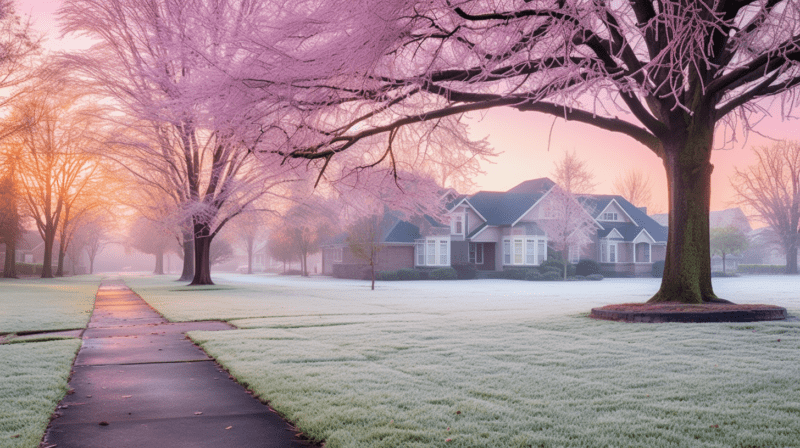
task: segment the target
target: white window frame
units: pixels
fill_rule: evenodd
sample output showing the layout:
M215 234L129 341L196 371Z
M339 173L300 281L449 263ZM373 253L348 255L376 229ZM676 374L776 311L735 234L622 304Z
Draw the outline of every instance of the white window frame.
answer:
M609 242L608 247L608 263L617 263L619 258L618 247L617 243L613 243Z
M337 263L341 263L343 258L343 248L341 247L334 247L332 253L332 262Z
M532 266L539 265L546 260L546 239L539 237L528 236L524 237L511 237L503 239L503 265L528 266Z
M537 265L541 265L545 261L547 260L547 242L543 239L539 238L541 239L537 239Z
M616 212L607 212L603 213L602 221L618 221L618 213Z
M450 266L450 238L437 238L430 238L420 239L415 241L415 266Z
M426 258L425 251L425 246L426 244L424 239L419 239L415 241L415 266L424 266Z
M568 251L568 258L570 263L575 264L579 262L580 260L581 251L581 247L578 245L570 245Z

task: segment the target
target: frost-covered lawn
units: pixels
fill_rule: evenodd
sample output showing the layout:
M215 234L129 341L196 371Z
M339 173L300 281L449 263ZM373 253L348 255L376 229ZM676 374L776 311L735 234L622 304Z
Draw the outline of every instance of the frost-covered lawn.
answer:
M94 300L100 281L100 276L77 276L51 279L0 279L0 335L25 331L44 331L85 328L94 305Z
M77 339L42 341L25 341L9 339L14 333L85 328L93 309L94 300L100 280L100 276L80 276L54 279L0 279L0 343L5 339L10 343L0 344L0 448L35 448L39 445L50 418L57 404L67 391L67 384L73 360L82 342Z
M328 447L456 446L461 447L800 447L800 321L743 324L628 324L586 319L590 307L613 303L645 301L658 287L658 281L647 279L568 283L553 283L492 280L453 282L379 283L379 291L369 291L367 283L324 279L216 275L220 286L197 292L161 279L131 278L128 282L147 300L172 319L227 318L242 329L228 332L195 332L190 335L234 374L312 437L326 440ZM716 293L740 303L766 303L786 306L792 314L799 314L798 277L746 277L715 280Z
M0 344L0 447L9 448L33 448L38 447L55 407L67 391L67 384L73 360L82 342L77 339L55 341Z

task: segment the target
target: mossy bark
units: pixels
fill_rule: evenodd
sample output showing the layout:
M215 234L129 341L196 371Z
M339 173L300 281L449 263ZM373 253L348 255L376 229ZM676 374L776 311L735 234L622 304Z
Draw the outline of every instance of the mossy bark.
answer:
M692 122L683 131L672 134L669 140L664 142L662 159L666 170L669 194L669 229L664 272L660 289L649 301L650 303L663 302L701 303L706 302L725 302L714 294L711 282L710 240L709 221L712 165L710 159L713 142L713 120L699 120L697 116L688 119Z

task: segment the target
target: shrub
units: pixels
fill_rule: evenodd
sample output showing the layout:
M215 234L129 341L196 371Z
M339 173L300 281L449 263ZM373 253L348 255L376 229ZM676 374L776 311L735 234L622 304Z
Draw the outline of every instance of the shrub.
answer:
M782 265L769 265L747 264L738 264L738 272L748 274L784 274L786 271L786 266Z
M712 271L711 273L711 277L720 277L724 278L729 277L739 277L739 275L735 273L730 273L719 271Z
M540 264L539 268L541 273L544 274L548 270L558 270L563 278L564 265L560 260L554 259L549 258ZM572 276L576 275L576 269L575 265L567 264L567 276Z
M587 281L588 280L595 281L599 281L604 279L603 275L599 274L593 274L586 276Z
M429 280L454 280L458 278L456 270L451 267L443 268L433 270L429 272Z
M586 280L586 277L582 275L574 275L576 276L569 277L568 280L577 281L581 281Z
M422 280L429 280L429 271L427 270L417 269L419 270L415 270L419 273L419 279Z
M490 279L504 279L505 275L504 271L489 271L486 276Z
M526 274L525 280L532 281L537 281L541 280L541 275L537 270L533 269L529 271Z
M581 259L576 266L575 271L575 275L586 276L593 274L600 274L600 265L596 261L589 259Z
M398 274L398 271L378 271L380 272L376 272L376 280L385 281L391 281L400 280L400 278Z
M457 278L461 280L468 279L472 279L476 278L477 274L477 269L474 263L467 263L461 262L459 263L453 263L452 266L457 272Z
M421 273L419 270L404 268L405 269L400 269L396 271L399 280L421 280Z
M529 270L521 269L508 269L503 271L505 275L504 278L508 279L517 280L522 280L526 279L527 274Z
M43 268L43 264L21 263L16 263L16 271L18 275L41 275Z
M652 277L659 278L663 277L664 267L665 262L663 260L659 260L659 261L654 262L652 266L651 273Z
M548 281L554 281L563 280L563 273L558 273L552 270L548 271L541 275L541 280Z

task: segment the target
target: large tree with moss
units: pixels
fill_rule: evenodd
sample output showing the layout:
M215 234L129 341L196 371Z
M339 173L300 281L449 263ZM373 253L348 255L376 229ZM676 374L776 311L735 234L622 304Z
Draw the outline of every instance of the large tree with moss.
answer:
M306 96L318 105L347 105L348 119L332 120L330 113L305 122L305 129L318 129L319 143L294 146L290 156L326 161L365 138L387 135L387 154L392 154L392 143L400 129L472 111L501 107L548 114L627 135L663 160L669 187L669 235L662 287L650 301L710 302L719 301L712 288L709 245L709 215L712 165L710 161L716 131L724 126L739 133L764 112L762 99L779 97L788 112L795 103L790 93L800 80L800 2L789 0L504 0L493 1L453 0L375 2L364 0L365 5L338 14L331 9L315 23L317 35L325 38L310 39L308 32L299 36L295 52L319 51L318 57L296 58L306 64L334 58L339 69L351 69L350 77L337 77L325 91L318 79L292 82L293 89L315 93ZM361 27L337 25L336 21L357 24ZM373 45L357 45L368 38ZM323 30L324 22L331 25L327 33Z

